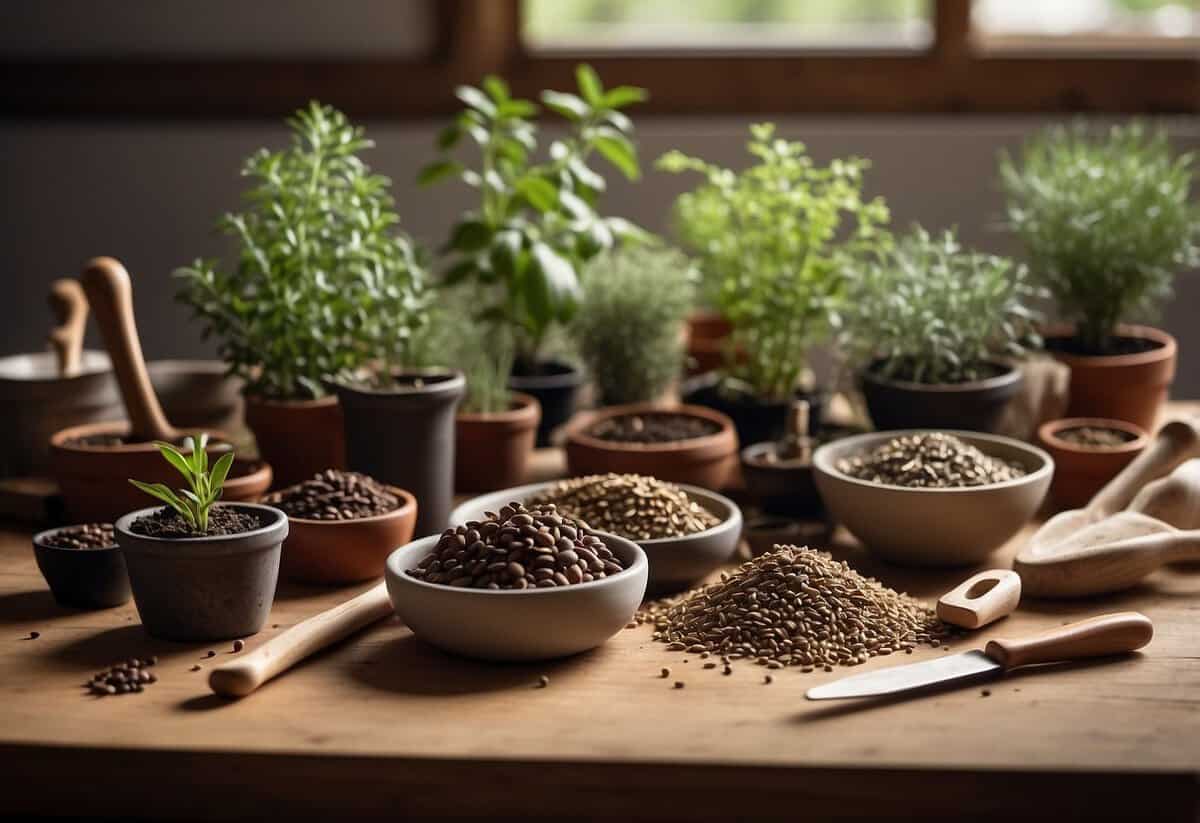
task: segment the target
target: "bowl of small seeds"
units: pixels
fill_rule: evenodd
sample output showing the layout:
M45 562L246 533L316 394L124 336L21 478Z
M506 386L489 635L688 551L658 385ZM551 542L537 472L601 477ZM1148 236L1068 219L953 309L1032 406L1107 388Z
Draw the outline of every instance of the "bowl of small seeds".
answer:
M52 529L38 533L33 538L33 547L37 564L57 603L74 608L93 609L110 608L122 605L130 599L131 593L124 557L116 543L113 526L109 523L92 523Z
M648 565L645 553L633 542L614 535L596 532L552 506L526 505L516 499L434 535L413 542L393 552L387 561L386 582L395 612L419 639L450 652L478 659L505 661L551 659L579 653L600 645L632 621L646 591Z
M817 486L830 513L857 538L886 560L904 565L953 566L979 563L1013 536L1032 518L1045 498L1054 470L1053 458L1040 448L1004 436L962 431L901 430L862 434L819 447L813 457Z
M483 512L496 509L508 499L531 505L552 505L562 514L576 518L599 532L610 533L633 541L644 550L649 561L649 591L657 595L690 587L730 560L736 550L742 527L742 514L736 503L715 492L695 486L671 483L642 475L609 473L527 485L475 498L459 506L451 515L454 522L480 518Z
M263 502L280 509L288 515L290 530L282 548L280 574L287 579L299 582L332 585L347 584L381 577L388 554L412 540L418 504L412 494L402 489L386 485L360 473L328 469L299 484L269 494Z

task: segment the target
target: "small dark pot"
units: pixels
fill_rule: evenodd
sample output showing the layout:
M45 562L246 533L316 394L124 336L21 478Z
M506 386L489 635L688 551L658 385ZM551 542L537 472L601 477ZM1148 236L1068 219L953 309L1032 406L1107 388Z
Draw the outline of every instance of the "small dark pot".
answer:
M1023 376L1021 368L996 363L1003 371L995 376L981 380L954 384L922 384L879 377L871 368L860 372L860 387L876 430L918 429L923 428L950 429L993 433L998 430L1008 405L1021 387Z
M584 382L583 372L574 366L558 360L548 360L535 363L515 366L508 383L510 389L532 396L539 402L542 412L537 429L536 447L550 446L553 432L568 421L577 409L579 392Z
M112 608L126 603L131 595L124 556L117 546L91 549L68 549L48 545L53 536L63 529L52 529L36 534L32 540L37 564L57 602L62 605L75 608L94 609Z
M406 489L416 497L418 505L414 539L444 530L453 503L455 455L455 411L465 391L465 379L461 373L448 371L413 372L397 373L398 387L377 390L350 383L332 383L343 408L348 469L368 475L384 483ZM421 385L411 383L418 378Z
M134 520L159 510L154 506L124 515L115 524L116 535L127 564L134 599L145 630L155 637L179 641L216 640L244 637L257 633L265 624L273 602L278 576L282 543L289 531L288 520L282 511L257 503L220 504L252 515L261 522L260 528L234 535L171 539L145 536L129 531Z
M811 461L768 461L768 455L776 453L777 441L770 441L755 444L740 451L741 469L747 492L756 499L765 513L789 517L811 518L821 516L824 511L824 506L816 488Z
M681 398L684 403L706 406L722 413L732 419L740 443L756 443L781 440L785 434L790 401L765 402L747 392L722 387L719 373L711 372L687 380L681 387ZM809 401L810 430L816 432L820 430L825 400L824 394L816 393L810 394L797 391L792 397Z

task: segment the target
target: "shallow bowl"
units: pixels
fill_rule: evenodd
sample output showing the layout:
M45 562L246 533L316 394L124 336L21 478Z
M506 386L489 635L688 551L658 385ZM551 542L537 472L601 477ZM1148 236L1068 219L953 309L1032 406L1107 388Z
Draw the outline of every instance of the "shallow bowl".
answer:
M441 535L428 536L393 551L386 563L386 584L395 611L418 638L446 651L474 658L497 661L523 661L559 658L595 648L623 629L632 619L645 594L648 572L647 556L634 542L608 534L598 535L627 568L621 572L595 581L559 587L516 590L496 590L457 588L419 580L405 573L434 549Z
M921 566L955 566L979 563L1018 532L1037 511L1047 493L1054 470L1053 460L1044 450L1011 438L975 432L944 430L990 455L1023 465L1028 474L1014 480L984 486L951 488L912 488L874 483L848 476L835 468L838 460L870 450L898 436L924 433L930 430L895 430L858 435L821 446L812 457L818 489L831 515L876 554L893 563Z
M32 540L36 561L56 601L62 605L75 608L94 609L110 608L122 605L130 599L131 594L125 560L115 541L111 546L85 549L71 549L54 546L50 543L58 533L76 526L65 526L44 531L35 535Z

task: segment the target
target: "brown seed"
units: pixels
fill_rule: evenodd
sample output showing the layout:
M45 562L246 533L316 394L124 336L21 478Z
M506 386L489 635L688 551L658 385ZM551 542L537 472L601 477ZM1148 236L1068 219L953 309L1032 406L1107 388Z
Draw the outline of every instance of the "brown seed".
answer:
M660 672L660 677L665 679L671 675L671 670L667 667L663 667Z
M235 639L232 645L232 649L234 653L240 652L244 649L245 645L244 640L240 639Z
M682 689L685 687L685 683L682 681L675 681L674 684L674 688L677 689Z
M546 675L541 675L538 679L537 688L545 688L549 685L550 681L549 677Z

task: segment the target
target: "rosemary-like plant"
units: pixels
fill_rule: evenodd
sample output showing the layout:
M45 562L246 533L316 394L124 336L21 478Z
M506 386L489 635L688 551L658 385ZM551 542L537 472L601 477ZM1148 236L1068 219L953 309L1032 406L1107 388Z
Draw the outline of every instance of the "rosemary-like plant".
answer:
M207 434L201 434L198 443L190 436L185 441L186 454L170 443L159 441L154 442L164 459L182 474L187 483L187 488L179 488L178 493L162 483L151 484L132 479L128 481L142 491L168 505L181 517L196 534L207 534L211 508L221 496L225 480L234 460L234 453L230 451L220 457L209 470L206 448L209 438Z

